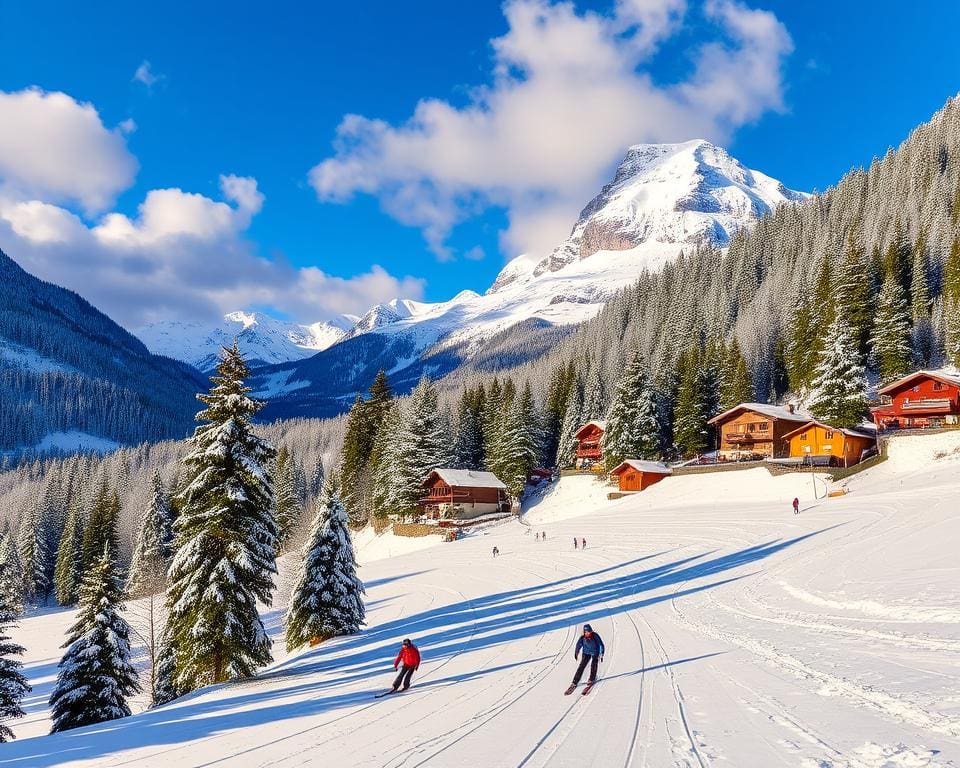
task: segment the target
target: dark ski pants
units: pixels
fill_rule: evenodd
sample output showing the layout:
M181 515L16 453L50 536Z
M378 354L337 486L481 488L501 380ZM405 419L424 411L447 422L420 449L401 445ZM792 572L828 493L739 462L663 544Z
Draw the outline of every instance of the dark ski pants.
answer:
M404 691L410 687L411 678L415 668L402 665L400 671L393 684L393 690L401 689L401 684Z
M573 679L574 685L579 683L586 668L589 662L591 667L589 679L589 682L594 682L597 676L599 657L595 655L582 654L580 662Z

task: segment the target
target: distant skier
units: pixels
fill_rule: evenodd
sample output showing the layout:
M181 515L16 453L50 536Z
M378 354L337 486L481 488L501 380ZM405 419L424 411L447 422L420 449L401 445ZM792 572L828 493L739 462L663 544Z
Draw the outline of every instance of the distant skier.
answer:
M578 548L578 541L576 537L574 537L573 540L573 545L575 550L579 549Z
M794 514L799 514L799 499L795 497L792 503Z
M587 545L586 540L587 539L583 538L581 540L581 550L585 550Z
M496 558L499 554L499 550L497 546L494 546L492 552L493 558Z
M541 533L537 532L535 534L535 540L538 541L540 540L540 534Z
M545 531L544 530L541 534L541 537L544 542L547 538L547 535Z
M601 636L593 631L590 624L584 624L583 629L583 635L577 640L574 656L576 660L582 653L582 657L574 676L572 684L568 690L568 694L578 685L588 664L591 668L588 680L588 689L597 679L598 663L603 660L604 646Z
M412 674L418 669L421 659L420 654L416 646L412 643L410 639L404 639L400 650L395 660L394 665L395 670L402 664L400 671L393 684L392 691L403 690L407 690L410 686Z

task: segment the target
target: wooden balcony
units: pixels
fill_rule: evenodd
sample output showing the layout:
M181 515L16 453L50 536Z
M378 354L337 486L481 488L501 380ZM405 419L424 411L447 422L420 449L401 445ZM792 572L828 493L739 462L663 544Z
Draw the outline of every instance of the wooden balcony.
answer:
M921 412L919 411L934 413L952 413L954 404L952 400L948 398L922 398L918 399L904 399L900 405L901 412Z
M756 442L769 441L773 441L773 435L772 431L756 431L742 433L736 432L723 435L723 440L731 444L747 444Z
M602 455L602 451L599 444L580 444L576 450L576 458L599 459Z

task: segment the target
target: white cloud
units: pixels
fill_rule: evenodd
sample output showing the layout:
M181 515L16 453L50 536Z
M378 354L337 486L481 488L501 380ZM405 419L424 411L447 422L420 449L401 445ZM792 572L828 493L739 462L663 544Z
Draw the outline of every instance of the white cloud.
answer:
M792 46L785 28L771 13L751 9L732 0L708 0L702 14L713 37L692 52L693 74L683 82L657 85L643 68L656 48L679 29L688 14L684 0L619 0L608 13L578 13L572 3L546 0L509 0L503 8L510 30L492 42L491 84L474 90L463 108L438 99L422 99L407 122L397 125L358 115L345 115L338 129L333 155L312 168L309 178L321 201L345 202L358 193L376 196L385 211L400 222L421 228L429 245L442 260L452 256L445 242L453 226L489 205L505 208L510 224L502 245L510 255L519 251L546 251L566 235L580 207L596 190L629 144L648 141L677 141L700 137L725 142L736 127L782 106L781 62Z
M118 193L131 185L137 170L137 161L128 151L121 131L107 130L93 105L78 102L64 93L32 88L16 92L0 92L0 195L22 199L40 199L50 202L78 204L88 214L99 212L111 204Z
M165 76L156 74L152 70L152 65L148 60L144 60L137 68L132 79L137 82L141 83L149 89Z
M117 127L124 134L129 134L134 133L137 129L137 125L134 119L128 118L119 123Z

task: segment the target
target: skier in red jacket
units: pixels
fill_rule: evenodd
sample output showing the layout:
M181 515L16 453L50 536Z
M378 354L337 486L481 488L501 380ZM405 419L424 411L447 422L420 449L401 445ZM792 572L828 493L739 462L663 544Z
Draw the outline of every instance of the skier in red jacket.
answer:
M402 662L400 671L393 684L392 690L396 691L399 689L406 690L410 687L411 678L414 671L418 669L421 659L420 654L416 646L412 643L410 639L404 639L400 650L395 660L394 665L395 671Z

